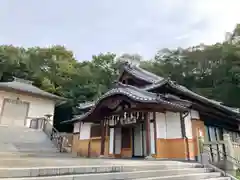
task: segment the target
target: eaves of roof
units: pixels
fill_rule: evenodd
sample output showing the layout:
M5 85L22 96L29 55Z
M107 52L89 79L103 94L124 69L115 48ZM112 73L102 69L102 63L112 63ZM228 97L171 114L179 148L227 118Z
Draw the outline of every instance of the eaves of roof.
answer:
M14 81L12 82L1 82L0 85L0 89L7 90L12 90L21 92L28 93L35 95L41 96L46 98L63 101L67 100L67 99L53 94L49 93L38 88L30 84L27 84L19 82Z
M94 107L95 102L93 101L88 101L90 102L80 103L78 104L77 108L81 110L88 109L92 107L93 105Z
M151 83L155 83L159 81L163 80L163 78L152 73L141 68L137 66L131 65L127 63L123 65L123 69L122 72L121 72L119 77L123 76L122 75L125 71L127 72L138 79L140 79L144 81L153 84Z
M183 105L167 101L162 98L158 94L145 91L140 89L133 86L126 85L120 84L119 87L114 88L109 91L102 96L97 100L95 104L89 112L88 110L88 112L73 118L74 119L62 122L63 123L67 123L71 122L80 121L82 120L94 112L97 106L105 99L112 96L117 95L121 95L126 96L134 101L140 102L143 103L157 103L165 105L170 106L179 110L180 111L187 111L188 107L183 106Z
M191 97L196 99L204 103L210 103L208 104L212 105L217 108L230 113L232 114L240 117L240 113L237 112L223 105L217 101L209 99L194 92L181 85L176 84L173 82L169 80L164 79L164 80L157 82L157 83L146 86L143 88L142 89L147 91L151 91L152 90L160 87L167 84L171 87L183 93L187 96L191 96Z
M212 105L218 109L220 109L233 115L237 116L238 118L240 117L240 113L234 111L229 108L226 108L228 107L222 105L217 101L211 100L192 91L183 86L172 83L174 82L169 82L169 85L174 88L180 91L186 95L191 96L193 98L195 98L200 101L204 103L208 103L208 104Z

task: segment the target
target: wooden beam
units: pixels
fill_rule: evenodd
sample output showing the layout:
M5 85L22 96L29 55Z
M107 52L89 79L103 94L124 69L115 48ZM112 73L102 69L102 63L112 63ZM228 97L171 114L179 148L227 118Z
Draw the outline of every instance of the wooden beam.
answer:
M105 144L105 133L104 120L101 120L101 150L100 155L103 156L104 156Z
M181 126L182 138L184 139L186 146L187 159L189 160L190 158L189 145L188 138L186 134L185 117L187 116L182 113L180 113L180 122Z
M220 118L224 119L224 120L229 122L232 123L233 121L238 122L236 118L228 115L226 114L221 113L216 111L212 112L213 111L209 111L209 108L203 107L202 107L198 105L198 106L202 108L200 112L199 110L200 113L210 115L208 116L213 116L217 118L218 119L222 119Z
M235 120L236 121L226 120L225 117L218 116L213 114L209 114L208 112L199 112L201 116L201 114L202 114L210 117L216 119L218 123L221 122L219 123L223 122L234 125L236 125L240 122L238 122ZM203 120L204 122L204 119Z
M157 156L157 127L156 116L156 112L153 112L153 117L154 123L153 121L154 125L154 134L155 148L155 153Z
M145 122L146 136L146 150L147 156L149 156L151 152L150 151L150 113L145 113L145 120L146 118Z

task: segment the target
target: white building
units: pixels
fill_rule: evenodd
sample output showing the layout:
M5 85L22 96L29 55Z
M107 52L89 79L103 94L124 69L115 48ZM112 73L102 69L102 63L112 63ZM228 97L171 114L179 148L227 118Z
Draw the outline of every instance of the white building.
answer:
M56 103L63 101L65 99L58 96L51 94L40 89L32 85L32 82L21 79L16 78L11 82L1 82L0 85L0 124L2 125L25 126L29 127L31 122L31 118L40 118L46 115L52 115L51 119L53 124L53 119L54 111Z

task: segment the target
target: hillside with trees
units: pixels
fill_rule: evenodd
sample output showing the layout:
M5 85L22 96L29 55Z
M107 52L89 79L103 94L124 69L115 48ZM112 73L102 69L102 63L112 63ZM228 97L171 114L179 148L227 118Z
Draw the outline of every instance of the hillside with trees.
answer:
M139 61L141 67L158 75L173 80L206 97L223 102L227 105L240 108L240 25L237 25L234 31L231 33L226 41L212 45L201 45L190 47L186 49L180 48L174 50L168 49L159 50L155 55L153 59L142 59L141 55L133 54L124 54L118 57L113 53L104 53L92 56L92 58L86 61L78 60L74 57L73 52L62 46L54 46L46 48L38 47L26 48L9 45L0 45L0 81L11 81L13 76L26 79L33 81L35 85L46 91L68 98L68 102L60 107L61 114L56 116L56 118L65 119L71 118L72 114L77 113L76 107L77 103L93 100L105 92L109 89L119 73L118 69L119 65L127 59Z

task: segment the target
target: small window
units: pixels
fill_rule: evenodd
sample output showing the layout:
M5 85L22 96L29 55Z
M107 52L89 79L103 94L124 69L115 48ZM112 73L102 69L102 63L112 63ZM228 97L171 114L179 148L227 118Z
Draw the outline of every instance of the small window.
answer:
M91 137L101 137L102 133L101 135L101 125L97 124L95 124L91 126L90 138ZM109 131L107 128L106 136L109 136ZM103 128L106 130L106 127Z
M101 126L99 125L92 125L91 128L90 136L91 138L94 137L101 137Z

